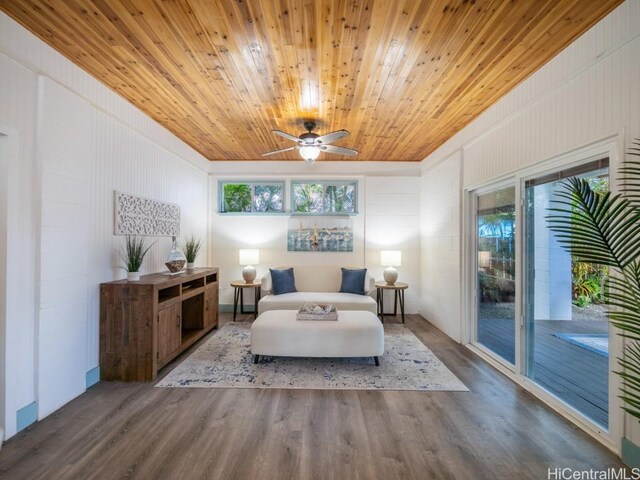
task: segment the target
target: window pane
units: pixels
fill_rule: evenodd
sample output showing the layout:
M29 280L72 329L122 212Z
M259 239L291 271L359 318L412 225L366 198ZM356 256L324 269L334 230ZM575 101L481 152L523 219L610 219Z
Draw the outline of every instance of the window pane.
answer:
M515 364L515 327L516 323L515 306L515 252L516 248L515 237L515 187L509 187L477 196L476 222L477 226L476 252L477 258L477 341L484 346L512 364Z
M223 212L251 212L251 187L247 184L223 184Z
M575 175L587 180L596 194L605 195L609 190L608 162L604 159L569 170L541 176L526 183L525 218L525 280L527 300L525 304L526 350L526 375L531 379L578 411L606 428L609 420L609 323L602 293L605 279L609 273L607 267L585 262L579 257L573 255L560 245L555 233L550 230L546 217L562 192L563 179Z
M355 184L347 184L345 185L327 185L325 189L325 212L338 213L355 213L355 203L354 199L355 195Z
M253 206L255 212L283 212L283 185L255 185L254 189Z
M294 184L293 186L294 208L295 212L312 213L323 213L322 198L322 191L323 189L321 184Z

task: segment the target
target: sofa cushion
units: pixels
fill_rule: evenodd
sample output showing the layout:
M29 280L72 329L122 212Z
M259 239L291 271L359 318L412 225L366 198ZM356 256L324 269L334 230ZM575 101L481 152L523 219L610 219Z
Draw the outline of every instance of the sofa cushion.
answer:
M341 293L348 293L360 295L365 295L364 285L367 269L351 269L341 268L342 276L342 280L340 290Z
M259 313L272 310L297 310L306 303L331 304L335 306L338 311L354 311L358 310L363 311L369 311L373 313L377 313L377 305L375 299L367 295L359 295L347 293L313 292L295 292L278 295L266 295L259 301L258 308Z
M270 271L273 287L273 295L280 295L295 292L297 292L295 284L294 269L290 268L283 270L270 269Z

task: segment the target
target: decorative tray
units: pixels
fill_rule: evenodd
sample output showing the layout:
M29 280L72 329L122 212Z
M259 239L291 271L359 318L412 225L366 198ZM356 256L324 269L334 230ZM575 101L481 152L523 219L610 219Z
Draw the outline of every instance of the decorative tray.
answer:
M301 307L297 313L296 318L297 320L310 321L338 321L338 313L336 309L333 305L326 305L308 304Z

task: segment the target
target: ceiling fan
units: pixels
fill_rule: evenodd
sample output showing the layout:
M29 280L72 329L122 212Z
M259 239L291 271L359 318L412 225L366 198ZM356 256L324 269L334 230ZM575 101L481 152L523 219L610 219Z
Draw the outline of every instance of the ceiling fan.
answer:
M293 150L298 150L301 156L307 164L312 164L318 157L321 152L352 156L358 155L357 151L352 149L331 145L330 144L350 134L347 130L339 130L323 135L319 135L311 132L317 127L314 121L306 121L303 126L309 131L302 134L298 137L279 130L272 130L273 133L297 143L296 146L272 151L262 154L262 157Z

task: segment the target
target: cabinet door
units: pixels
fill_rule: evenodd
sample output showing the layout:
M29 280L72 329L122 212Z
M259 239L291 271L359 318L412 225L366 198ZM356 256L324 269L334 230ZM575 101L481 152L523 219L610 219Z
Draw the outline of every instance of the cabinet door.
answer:
M157 336L158 348L158 363L163 364L181 345L181 328L180 303L175 303L158 311L158 332Z
M215 284L211 284L206 290L205 295L205 315L204 324L205 328L213 325L217 325L218 321L218 286L217 281Z

